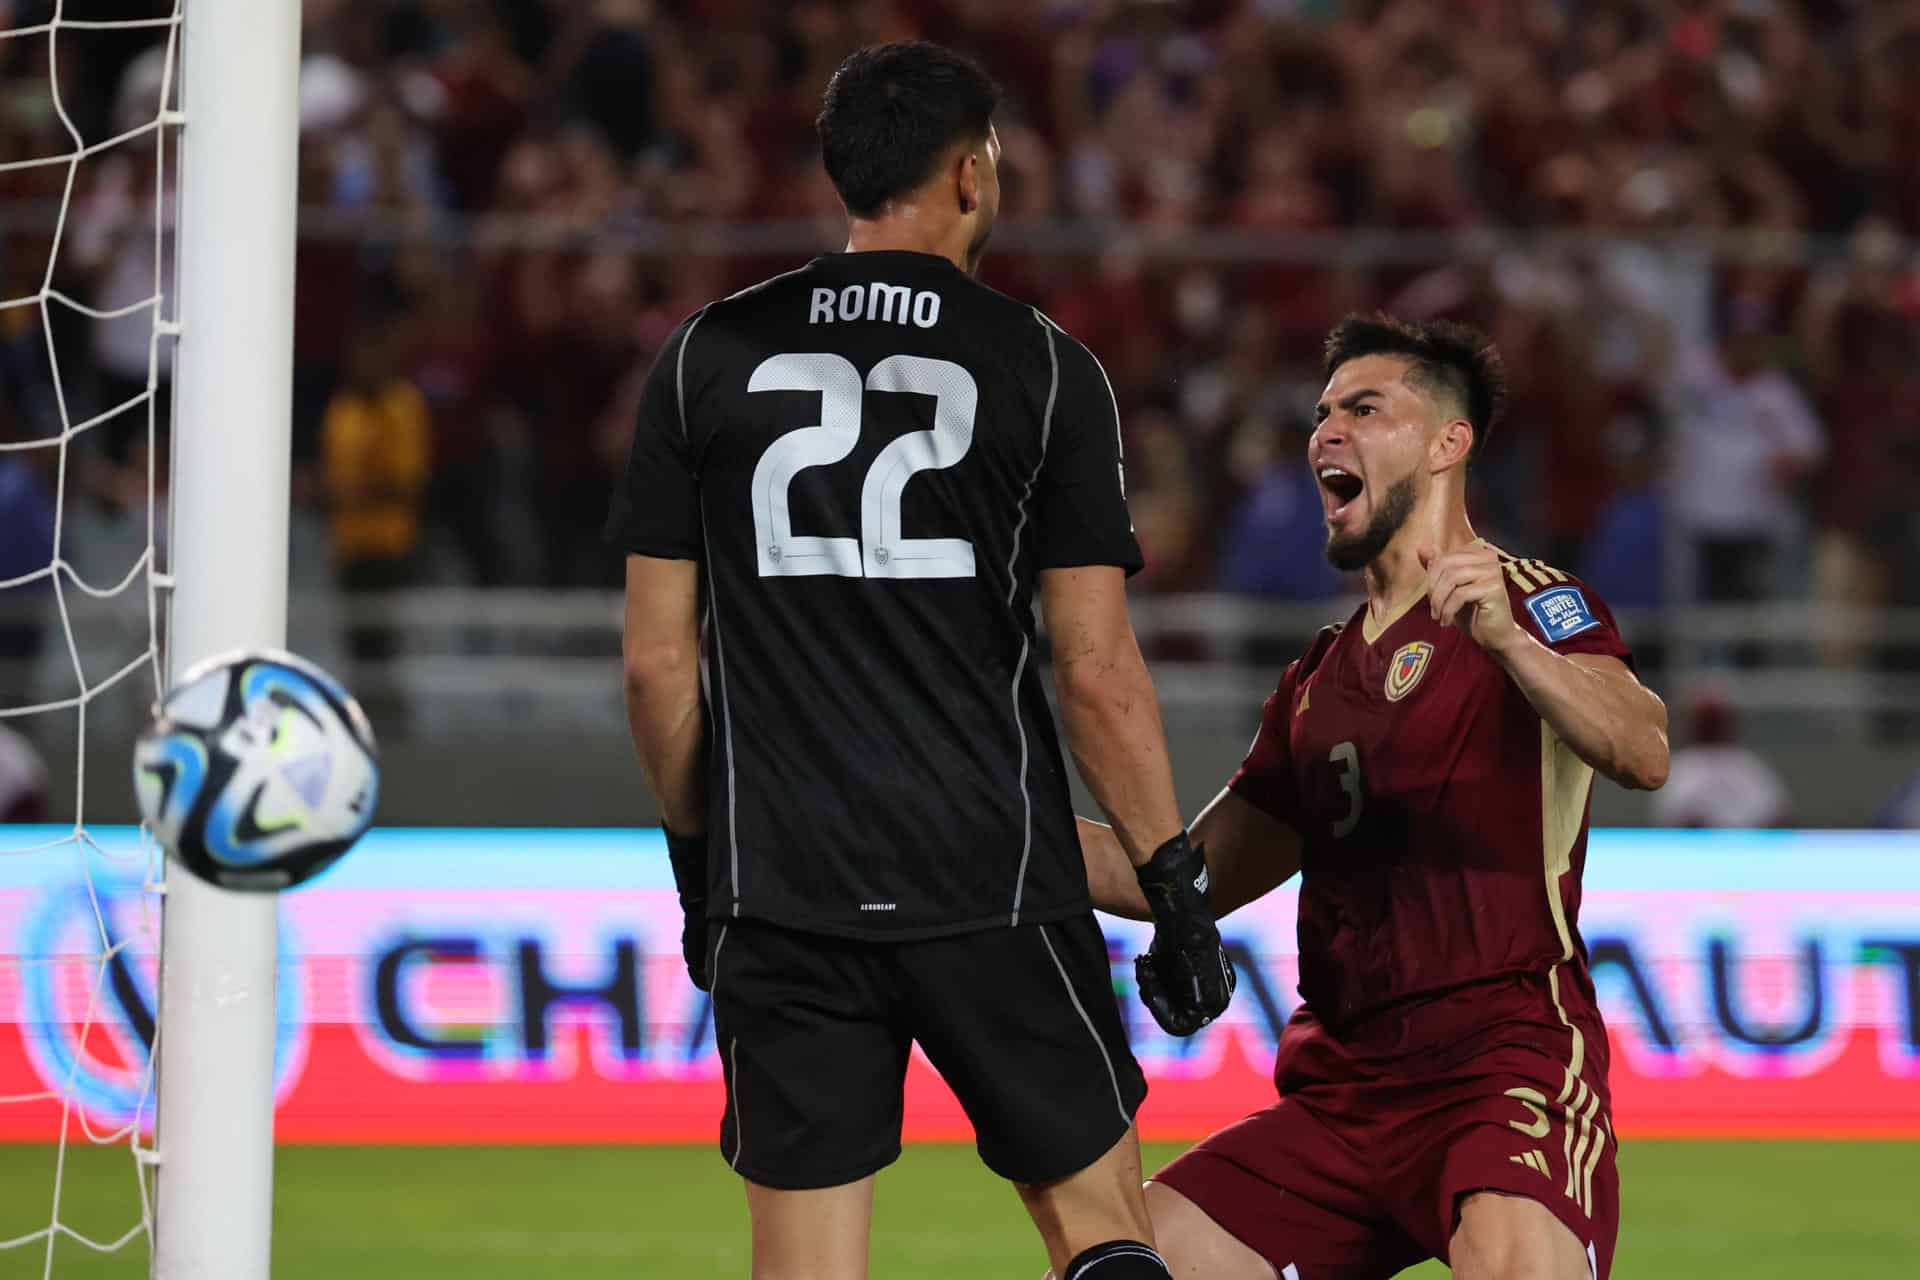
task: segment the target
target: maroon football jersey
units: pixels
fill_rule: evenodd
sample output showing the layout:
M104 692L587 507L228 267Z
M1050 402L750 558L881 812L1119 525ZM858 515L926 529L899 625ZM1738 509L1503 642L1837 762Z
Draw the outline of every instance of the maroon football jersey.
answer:
M1343 1043L1342 1056L1420 1055L1459 1035L1462 1019L1498 1015L1485 1003L1507 991L1531 992L1545 1027L1598 1029L1577 921L1593 772L1549 728L1498 664L1463 631L1433 622L1424 595L1375 633L1363 608L1347 623L1326 628L1282 676L1245 763L1230 784L1237 794L1296 829L1304 840L1298 923L1303 1028ZM1502 555L1514 618L1557 652L1631 657L1606 606L1588 588L1560 570Z

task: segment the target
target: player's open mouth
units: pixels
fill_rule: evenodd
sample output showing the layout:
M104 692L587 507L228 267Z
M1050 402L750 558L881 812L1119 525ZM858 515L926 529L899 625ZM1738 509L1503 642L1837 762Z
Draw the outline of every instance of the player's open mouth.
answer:
M1329 520L1337 520L1343 517L1352 503L1363 491L1365 485L1359 477L1338 466L1324 465L1317 471L1317 477L1323 490L1323 499L1326 505L1326 515Z

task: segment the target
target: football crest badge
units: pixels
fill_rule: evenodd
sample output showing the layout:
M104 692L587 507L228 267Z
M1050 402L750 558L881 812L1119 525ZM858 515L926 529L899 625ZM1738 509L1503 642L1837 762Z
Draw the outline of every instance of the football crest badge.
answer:
M1403 646L1395 652L1387 670L1385 682L1385 695L1389 701L1399 701L1412 691L1424 674L1434 651L1433 645L1423 641L1415 641Z

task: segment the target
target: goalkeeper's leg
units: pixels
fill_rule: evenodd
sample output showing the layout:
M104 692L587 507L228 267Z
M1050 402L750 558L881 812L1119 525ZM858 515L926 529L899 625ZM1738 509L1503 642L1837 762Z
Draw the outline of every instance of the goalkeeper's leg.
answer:
M720 1134L719 1154L744 1181L752 1225L753 1280L865 1280L875 1173L898 1157L900 1149L903 1085L912 1042L895 1026L889 1000L886 950L869 944L806 935L746 920L730 920L717 928L705 958L728 1097Z
M1046 1244L1052 1275L1059 1280L1162 1280L1170 1274L1152 1244L1152 1228L1142 1192L1141 1160L1136 1129L1130 1128L1114 1146L1090 1166L1064 1178L1044 1184L1015 1184L1022 1200Z
M752 1280L864 1280L867 1274L874 1180L872 1174L851 1184L808 1190L779 1190L748 1181L746 1187L752 1230Z
M1050 1265L1063 1278L1072 1265L1079 1280L1125 1280L1135 1276L1166 1276L1153 1250L1133 1118L1146 1093L1145 1079L1129 1048L1114 992L1106 943L1090 911L1080 916L912 942L897 948L911 1031L973 1121L982 1162L1015 1186L1047 1245Z

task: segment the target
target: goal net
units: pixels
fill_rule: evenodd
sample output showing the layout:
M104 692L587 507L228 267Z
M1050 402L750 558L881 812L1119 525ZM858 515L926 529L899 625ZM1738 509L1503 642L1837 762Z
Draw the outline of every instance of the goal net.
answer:
M166 480L174 301L171 246L175 207L182 0L112 6L113 19L97 19L75 0L0 0L0 79L8 88L0 116L0 824L0 1142L8 1143L0 1179L0 1275L52 1277L88 1253L124 1251L115 1275L145 1266L154 1227L152 1184L161 858L149 841L94 821L128 816L131 741L165 682Z

